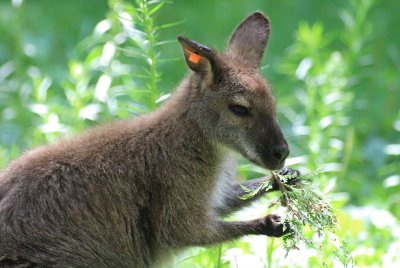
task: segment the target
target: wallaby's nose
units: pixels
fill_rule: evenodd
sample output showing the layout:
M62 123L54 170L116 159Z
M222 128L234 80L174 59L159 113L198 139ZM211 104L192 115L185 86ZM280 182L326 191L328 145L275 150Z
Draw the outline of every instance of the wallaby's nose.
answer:
M272 151L275 158L280 162L286 159L286 158L289 154L289 147L285 144L283 145L278 145L274 147Z

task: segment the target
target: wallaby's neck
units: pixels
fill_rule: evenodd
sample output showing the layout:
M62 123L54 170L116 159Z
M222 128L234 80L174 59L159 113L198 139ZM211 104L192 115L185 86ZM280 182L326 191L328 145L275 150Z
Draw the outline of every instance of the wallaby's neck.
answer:
M191 109L191 105L196 97L197 91L198 90L192 87L196 87L196 79L195 75L191 75L183 80L171 96L166 102L153 113L159 117L167 120L179 118L181 120L191 120L188 115ZM196 127L196 122L192 122L194 127Z
M176 129L176 134L189 135L193 135L199 139L213 143L212 138L207 134L205 130L200 127L198 120L198 118L192 116L192 109L193 103L196 99L197 89L192 87L196 87L196 76L192 75L183 80L176 90L166 102L166 103L156 110L152 115L159 124L172 124Z
M212 137L209 130L202 128L198 121L203 115L199 115L193 116L193 102L195 102L200 89L196 86L198 77L195 75L190 75L179 85L177 89L167 102L153 113L149 115L151 121L162 137L154 137L162 139L165 146L171 151L177 154L175 157L184 162L194 158L204 163L212 166L217 165L221 157L221 147Z

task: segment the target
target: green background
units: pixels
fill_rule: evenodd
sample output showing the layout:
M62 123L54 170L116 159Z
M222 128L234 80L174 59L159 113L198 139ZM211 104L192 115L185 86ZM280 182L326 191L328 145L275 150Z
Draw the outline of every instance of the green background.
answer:
M29 148L52 142L62 135L72 135L99 122L134 116L152 110L158 105L155 100L173 90L187 72L176 37L180 34L222 51L234 27L250 13L260 9L270 18L272 27L270 39L262 65L262 72L268 79L277 98L279 120L291 147L291 161L294 167L306 172L321 169L325 172L316 180L322 190L326 190L337 212L341 229L338 233L340 240L346 241L357 265L363 267L389 267L400 264L400 224L400 35L398 30L400 5L397 0L307 1L249 1L229 0L175 1L164 5L150 16L153 25L137 20L139 1L92 1L53 0L7 1L1 0L0 5L0 167L5 167L7 163ZM242 240L209 249L194 249L187 254L189 258L178 264L184 267L245 267L228 259L233 248L240 249L240 255L253 260L257 258L259 267L318 267L323 262L334 265L329 259L334 250L329 242L323 245L324 254L313 254L309 249L299 253L306 261L300 262L295 252L286 259L279 250L280 242L263 239L264 254L252 248L254 241ZM241 159L240 172L242 179L259 176L265 172ZM103 99L95 90L99 80L104 74L112 81ZM124 20L140 33L136 35L122 25L123 12L130 12L132 20ZM117 48L109 60L104 60L104 48L109 41ZM108 19L109 27L105 33L96 34L94 29L99 22ZM146 42L150 37L165 43L152 47ZM146 63L146 57L153 58L153 64Z

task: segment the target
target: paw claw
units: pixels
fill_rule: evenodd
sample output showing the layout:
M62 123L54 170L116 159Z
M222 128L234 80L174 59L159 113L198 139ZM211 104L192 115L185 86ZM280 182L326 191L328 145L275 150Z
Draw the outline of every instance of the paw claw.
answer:
M282 224L282 219L279 215L271 214L266 216L266 217L262 219L261 228L261 234L262 234L273 237L281 237L291 231L287 222L283 223Z

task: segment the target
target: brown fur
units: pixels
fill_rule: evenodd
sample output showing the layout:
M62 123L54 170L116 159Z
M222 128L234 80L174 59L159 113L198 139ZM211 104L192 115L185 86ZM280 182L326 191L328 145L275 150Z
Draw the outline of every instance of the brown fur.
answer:
M243 201L236 197L244 192L236 181L235 162L230 150L237 151L255 163L270 169L281 168L288 153L288 147L275 118L275 104L268 85L257 71L269 34L269 21L262 14L257 12L248 17L234 33L226 52L220 53L182 37L178 38L185 50L185 59L192 71L178 88L172 98L163 106L154 112L136 119L116 122L95 128L80 136L27 152L0 174L0 266L49 267L152 267L160 257L172 251L195 245L208 245L225 241L249 234L284 235L283 226L278 217L271 215L250 221L228 222L221 220L219 216L228 214L248 204L249 200ZM199 63L191 62L186 48L202 57ZM232 111L238 105L246 107L250 114L239 115ZM260 179L245 182L246 187L254 188L259 185Z

